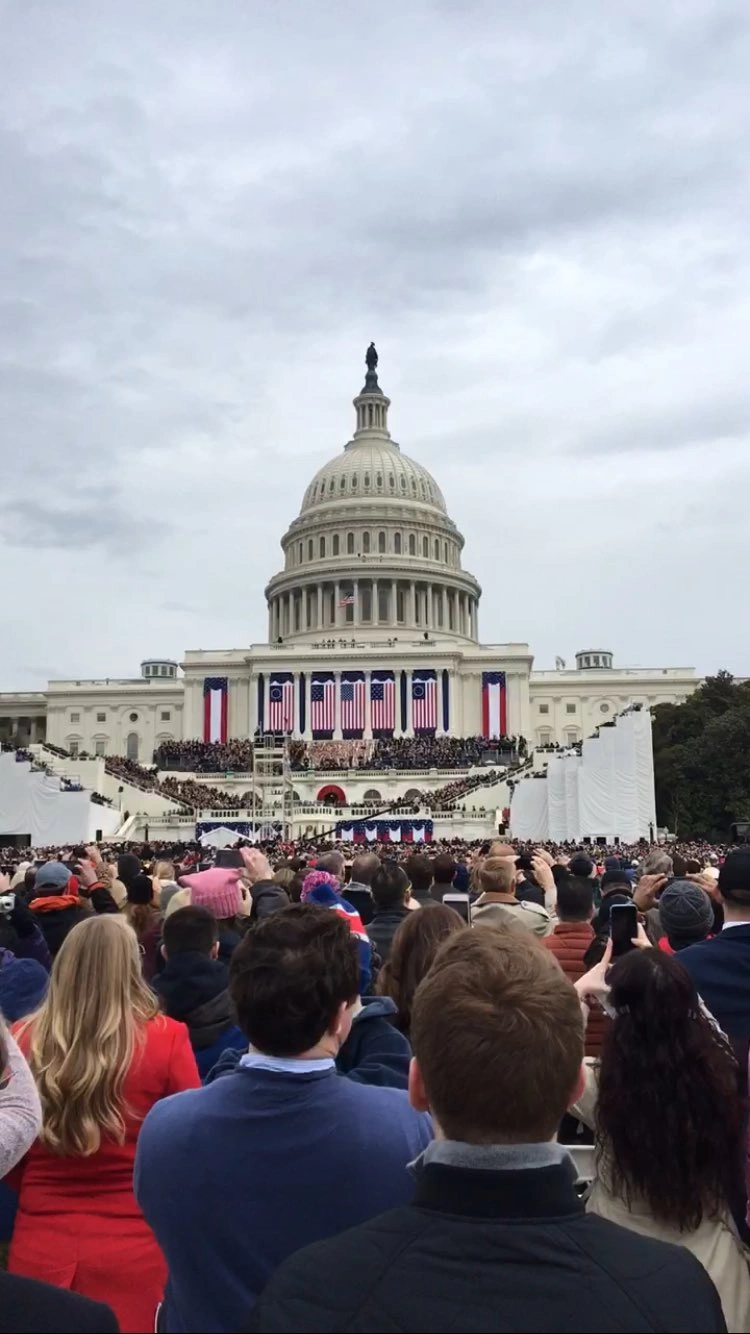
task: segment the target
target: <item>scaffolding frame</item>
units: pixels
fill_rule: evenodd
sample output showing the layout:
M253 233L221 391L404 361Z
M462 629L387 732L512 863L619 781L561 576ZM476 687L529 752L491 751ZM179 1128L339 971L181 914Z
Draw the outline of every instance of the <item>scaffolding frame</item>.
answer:
M289 749L289 736L276 734L265 734L254 738L250 811L253 830L260 839L270 839L274 837L280 824L283 839L291 838L294 813L294 794Z

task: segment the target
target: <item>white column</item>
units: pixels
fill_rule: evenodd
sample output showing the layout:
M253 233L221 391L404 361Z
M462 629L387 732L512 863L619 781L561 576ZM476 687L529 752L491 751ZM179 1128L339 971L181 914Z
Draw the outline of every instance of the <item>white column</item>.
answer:
M449 625L448 610L448 594L446 588L443 586L441 597L442 595L442 609L443 629L447 630Z
M372 584L372 625L376 627L379 623L379 587L378 580L373 577Z
M391 584L391 596L390 619L391 626L397 626L397 581L393 580Z
M358 578L353 580L353 595L354 599L353 612L353 627L357 628L360 624L359 588Z
M323 630L323 591L322 586L319 582L317 589L317 624L318 630Z
M416 585L413 580L410 584L410 596L411 618L411 622L412 626L416 626L417 621L416 610Z
M426 628L432 628L433 622L433 587L430 582L427 586L426 603L427 603L426 618Z
M340 586L338 580L334 583L334 628L338 628L340 625L340 609L339 605L340 601Z

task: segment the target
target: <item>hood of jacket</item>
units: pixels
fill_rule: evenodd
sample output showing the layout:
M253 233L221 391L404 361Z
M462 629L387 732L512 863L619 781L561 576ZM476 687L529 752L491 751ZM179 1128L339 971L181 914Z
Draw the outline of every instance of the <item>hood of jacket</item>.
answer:
M167 1014L172 1018L185 1022L191 1014L228 990L228 970L225 964L196 951L186 951L168 959L163 969L153 980L153 988L162 1000Z
M353 1018L352 1026L366 1023L368 1019L385 1018L391 1019L397 1012L397 1006L390 996L375 996L373 997L363 997L361 1001L362 1007Z
M25 1017L37 1008L45 997L50 976L38 961L29 958L19 959L9 950L0 948L0 1010L8 1023L13 1023Z

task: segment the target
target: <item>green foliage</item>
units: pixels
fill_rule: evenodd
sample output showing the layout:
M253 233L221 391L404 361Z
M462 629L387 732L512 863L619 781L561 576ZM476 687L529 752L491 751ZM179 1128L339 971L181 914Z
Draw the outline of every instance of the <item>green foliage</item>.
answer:
M711 677L681 705L664 704L653 709L653 737L657 812L658 824L665 824L680 837L728 838L732 821L750 818L750 683L736 683L729 672L720 671L716 677Z

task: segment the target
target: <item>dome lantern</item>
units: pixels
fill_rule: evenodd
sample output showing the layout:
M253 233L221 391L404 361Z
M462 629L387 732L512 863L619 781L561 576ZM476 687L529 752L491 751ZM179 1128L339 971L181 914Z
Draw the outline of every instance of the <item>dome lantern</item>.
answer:
M367 371L363 388L358 396L353 400L356 412L356 425L354 441L364 436L390 439L387 421L387 413L391 402L384 394L379 385L377 373L378 356L374 343L371 342L367 350L365 360Z

